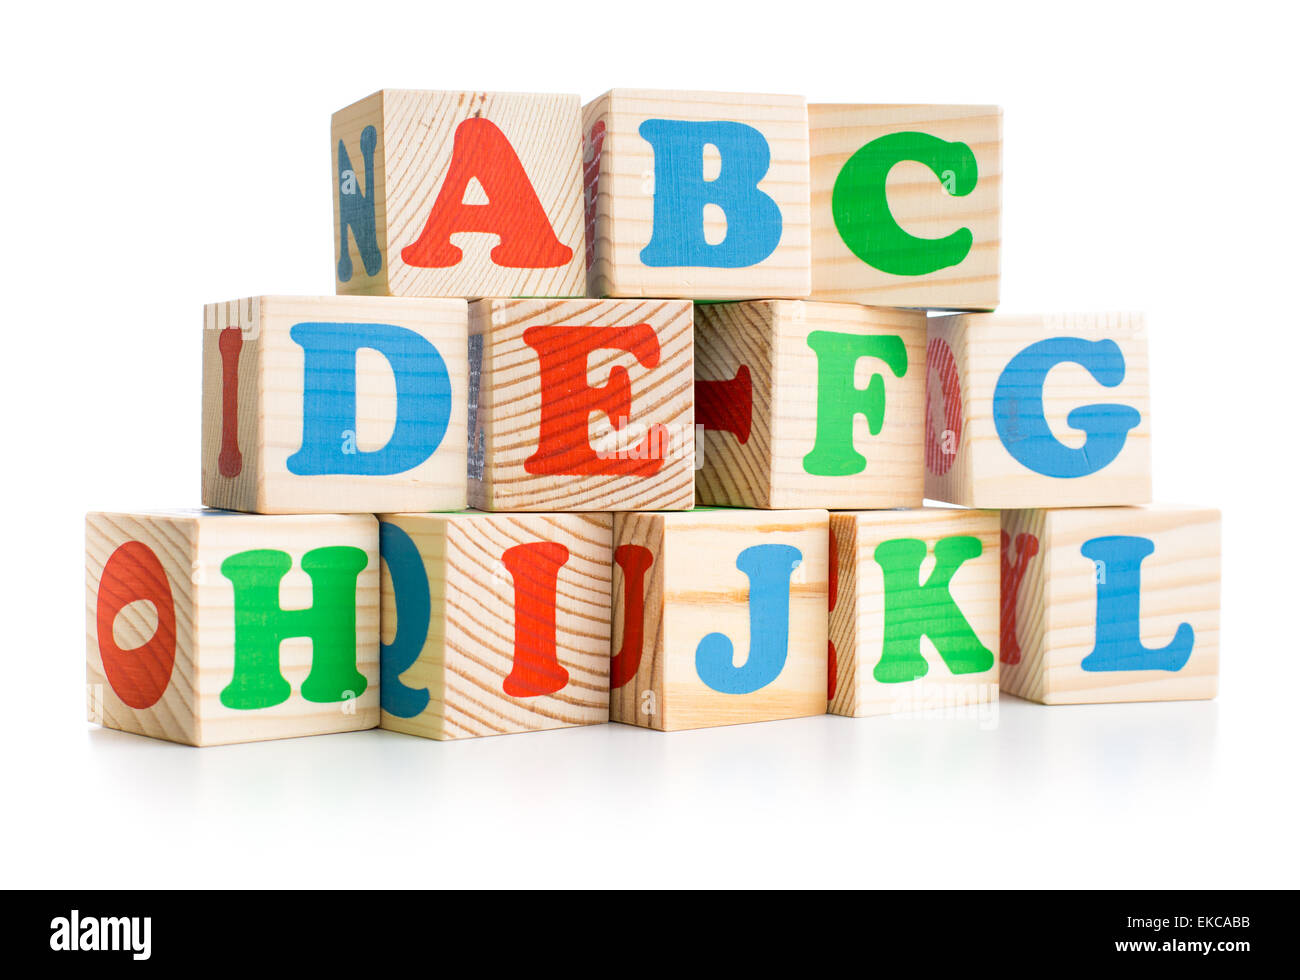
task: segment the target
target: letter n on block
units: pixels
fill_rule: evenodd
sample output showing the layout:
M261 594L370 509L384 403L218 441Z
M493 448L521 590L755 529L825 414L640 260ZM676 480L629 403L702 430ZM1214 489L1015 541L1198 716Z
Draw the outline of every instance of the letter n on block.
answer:
M758 297L807 297L809 289L808 127L805 101L797 96L613 89L583 109L585 211L588 240L588 293L593 296L638 297L666 296L702 299L744 299Z
M888 306L955 310L992 310L998 305L999 287L1001 183L1001 109L987 106L863 105L809 105L812 219L812 299Z
M668 731L824 714L826 706L827 512L818 510L761 511L697 509L686 513L622 513L615 515L613 593L614 617L610 720Z
M263 297L205 306L203 398L203 503L208 506L261 513L358 513L398 509L453 510L465 507L466 430L468 415L467 303L458 299L419 300L381 297L330 296L313 298Z
M936 508L831 514L832 560L831 575L829 711L836 714L861 716L965 706L998 700L999 520L997 513Z
M928 321L925 497L965 506L1002 509L1140 504L1150 502L1150 416L1146 325L1141 314L1037 314L1031 315L974 314L932 318Z
M471 396L469 494L471 506L488 511L686 509L694 503L694 463L692 303L680 300L481 300L471 304L470 373Z
M261 516L194 510L129 513L90 513L86 520L87 615L87 689L90 720L115 729L198 746L369 729L379 721L379 561L377 523L372 515Z
M604 723L608 720L609 678L611 516L607 514L554 514L498 515L467 512L447 515L399 514L381 516L382 588L382 728L442 740Z
M697 438L701 438L697 498L703 504L764 508L789 508L813 505L848 509L921 506L923 483L924 313L849 305L779 300L705 305L697 309L695 369Z
M1221 523L1217 509L1162 506L1005 511L1003 515L1001 686L1009 693L1047 704L1210 699L1218 692Z
M581 296L584 292L584 250L579 99L574 95L384 90L333 114L330 164L336 177L334 192L336 283L338 292L411 296Z

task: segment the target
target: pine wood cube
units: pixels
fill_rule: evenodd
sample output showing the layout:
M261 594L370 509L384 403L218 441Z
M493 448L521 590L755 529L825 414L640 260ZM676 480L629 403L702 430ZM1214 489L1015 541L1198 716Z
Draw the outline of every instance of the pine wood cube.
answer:
M382 728L440 740L598 724L608 721L610 648L611 518L609 514L536 514L498 515L467 512L460 514L397 514L381 516L382 592Z
M1221 521L1217 509L1163 506L1013 510L1002 512L1001 686L1006 692L1047 704L1210 699L1218 693Z
M900 307L963 310L992 310L999 300L1002 110L989 106L883 105L813 105L809 106L812 220L812 299Z
M383 90L334 114L331 132L332 163L336 180L333 194L336 292L412 296L581 296L585 292L579 99L576 95Z
M588 104L583 110L584 166L588 288L590 296L734 299L807 296L810 290L808 120L805 102L800 96L615 89Z
M465 300L370 297L295 297L265 296L204 307L202 468L204 505L260 513L365 513L389 509L462 510L466 503L468 361L467 306Z
M695 487L698 503L756 508L874 508L920 506L923 495L924 314L851 305L781 300L701 305L696 312L695 392L700 464Z
M255 516L214 510L90 513L86 519L87 688L89 719L110 728L198 746L361 730L375 727L379 719L379 561L377 523L373 515Z
M1147 333L1141 314L1032 314L1026 316L977 314L930 318L928 326L925 497L970 507L997 508L1065 507L1138 504L1150 502L1150 418Z
M610 720L667 731L819 715L825 713L827 682L827 513L819 510L769 511L698 509L684 513L627 513L615 515Z
M830 662L829 712L857 716L965 707L998 700L1000 531L998 513L944 508L832 513L831 517Z
M694 497L693 339L691 302L678 300L481 300L470 305L470 424L469 499L472 507L490 511L580 511L690 508Z

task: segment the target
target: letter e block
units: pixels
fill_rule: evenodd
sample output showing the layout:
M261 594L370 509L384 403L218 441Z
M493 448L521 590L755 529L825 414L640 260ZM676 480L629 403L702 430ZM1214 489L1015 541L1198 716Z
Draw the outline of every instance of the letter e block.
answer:
M614 617L610 720L668 731L825 714L827 682L827 512L818 510L766 511L698 509L684 513L622 513L614 516Z
M360 730L376 727L379 720L379 561L377 523L373 515L265 516L194 510L129 513L90 513L86 518L87 690L90 719L109 728L200 746Z
M1011 694L1048 704L1210 699L1218 692L1221 523L1217 509L1159 506L1004 511L1002 519L1001 687Z
M550 514L498 515L467 512L453 515L399 514L381 516L382 588L382 728L442 740L604 723L608 720L609 678L611 517L607 514Z
M850 305L780 300L706 305L697 308L695 371L700 467L696 483L697 500L704 504L766 508L821 506L840 508L920 507L923 496L923 426L925 314Z
M261 513L367 513L393 509L462 510L466 502L468 383L467 305L464 300L372 297L263 297L205 306L203 397L203 503L208 506Z

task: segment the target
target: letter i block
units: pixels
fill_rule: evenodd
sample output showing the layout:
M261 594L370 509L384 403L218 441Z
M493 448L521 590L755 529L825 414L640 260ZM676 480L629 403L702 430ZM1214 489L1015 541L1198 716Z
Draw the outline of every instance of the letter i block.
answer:
M334 217L337 292L410 296L581 296L584 292L583 216L581 175L580 100L574 95L384 90L333 114L331 135L332 165L335 174Z
M1208 699L1216 696L1218 682L1221 526L1218 510L1186 507L1147 506L1004 511L1002 517L1001 687L1010 693L1046 704Z
M990 310L997 307L999 294L1001 181L1001 109L985 106L869 105L814 105L809 106L812 220L812 299L888 306L959 310Z
M797 301L764 301L699 306L696 320L695 391L700 463L695 489L699 503L760 508L789 508L813 505L840 508L920 507L923 497L923 427L925 315L919 312Z
M830 518L832 540L828 710L835 714L861 716L965 706L998 700L999 520L998 513L941 508L921 508L912 510L835 513Z
M375 728L379 719L379 560L377 523L372 515L264 516L193 510L137 513L90 513L86 520L87 592L87 690L90 719L109 728L195 745L211 745Z
M1002 509L1140 504L1150 502L1150 418L1146 329L1141 314L1076 314L1017 316L976 314L931 318L928 323L925 497L965 506Z
M466 504L468 385L467 305L464 300L369 297L263 297L205 306L203 386L203 503L208 506L261 513L356 513L389 510L458 510Z
M828 549L827 512L819 510L753 511L734 509L698 509L685 513L620 513L614 517L613 632L610 720L666 731L821 715L826 710Z
M583 108L584 177L589 295L623 297L683 297L699 299L804 298L810 292L808 122L805 100L796 96L614 89Z
M583 300L577 301L481 300L471 304L469 497L471 506L487 511L685 509L692 506L694 495L693 356L692 303L679 300Z
M606 514L491 515L468 512L454 515L400 514L381 516L382 590L382 728L442 740L605 723L609 716L611 516Z

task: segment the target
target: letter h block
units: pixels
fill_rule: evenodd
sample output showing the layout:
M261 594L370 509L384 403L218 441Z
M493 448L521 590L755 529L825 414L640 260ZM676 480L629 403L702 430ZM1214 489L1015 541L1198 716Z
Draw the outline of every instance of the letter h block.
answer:
M379 720L379 560L377 522L372 515L261 516L195 510L90 514L86 517L87 690L89 718L105 727L199 746L359 730L375 727Z
M610 720L666 731L820 715L826 710L827 512L819 510L761 511L705 508L683 513L619 513L614 518L613 631Z
M701 465L696 482L697 501L704 504L766 508L825 506L842 509L920 507L923 497L924 313L802 301L763 301L703 305L697 310L695 372L697 438Z
M1001 689L1046 704L1208 699L1218 692L1221 523L1217 509L1163 506L1004 511L1002 517Z
M896 307L959 310L993 310L999 297L1001 186L1001 109L986 106L866 105L816 105L809 105L812 223L812 299Z
M384 90L333 114L331 135L332 163L336 177L334 192L336 292L350 294L463 297L504 296L580 296L584 294L583 220L581 174L580 104L576 95Z
M609 716L611 516L607 514L550 514L498 515L467 512L459 514L398 514L381 516L380 541L384 572L382 580L382 728L440 740L605 723Z
M680 300L481 300L471 304L469 497L471 506L486 511L686 509L693 505L694 465L692 303Z
M1077 314L1021 316L974 314L932 318L928 321L925 497L965 506L1001 509L1141 504L1150 501L1150 420L1147 339L1143 317L1135 314Z
M205 306L203 383L202 498L206 506L260 513L371 513L386 510L456 510L466 505L468 354L466 301L455 299L409 299L378 297L263 297Z
M937 507L906 510L847 512L831 514L830 624L828 710L834 714L863 716L969 706L998 700L999 585L999 514Z
M796 96L614 89L583 108L584 169L588 294L600 297L681 297L699 299L804 298L810 290L808 120L804 98Z

